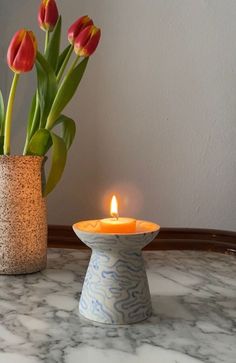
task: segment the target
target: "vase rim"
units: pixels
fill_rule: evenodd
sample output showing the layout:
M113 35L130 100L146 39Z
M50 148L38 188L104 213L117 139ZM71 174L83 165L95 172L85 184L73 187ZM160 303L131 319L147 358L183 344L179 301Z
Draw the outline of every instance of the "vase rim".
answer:
M46 156L30 155L0 155L0 158L5 159L16 159L21 158L36 159L42 159L47 158Z

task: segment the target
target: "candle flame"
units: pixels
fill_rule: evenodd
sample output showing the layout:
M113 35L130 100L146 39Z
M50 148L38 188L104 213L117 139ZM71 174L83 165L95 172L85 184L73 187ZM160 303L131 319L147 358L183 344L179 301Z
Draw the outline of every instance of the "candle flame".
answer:
M119 216L118 211L118 204L117 199L115 195L113 195L111 202L110 209L110 213L112 217L118 219Z

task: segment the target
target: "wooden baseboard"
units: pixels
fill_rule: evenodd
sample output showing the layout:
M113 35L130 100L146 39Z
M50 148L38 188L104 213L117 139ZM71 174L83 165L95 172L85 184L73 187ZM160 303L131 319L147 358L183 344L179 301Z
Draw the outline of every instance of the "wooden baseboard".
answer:
M149 250L207 250L221 252L236 253L236 232L226 231L221 230L199 229L173 228L162 228L156 238L144 249ZM48 246L58 248L83 249L88 249L77 237L74 233L71 226L53 225L49 225L48 234Z

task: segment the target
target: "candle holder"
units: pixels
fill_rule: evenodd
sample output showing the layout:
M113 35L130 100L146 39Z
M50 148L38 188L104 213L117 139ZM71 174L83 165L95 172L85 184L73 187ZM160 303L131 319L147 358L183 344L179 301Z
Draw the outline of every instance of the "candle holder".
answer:
M138 322L147 319L152 313L151 299L145 267L141 249L150 243L158 233L161 227L156 224L151 222L138 220L136 226L136 232L123 234L119 233L102 233L100 229L100 221L97 220L79 222L73 225L73 230L83 243L93 250L85 278L79 305L79 313L87 319L102 323L111 324L129 324Z

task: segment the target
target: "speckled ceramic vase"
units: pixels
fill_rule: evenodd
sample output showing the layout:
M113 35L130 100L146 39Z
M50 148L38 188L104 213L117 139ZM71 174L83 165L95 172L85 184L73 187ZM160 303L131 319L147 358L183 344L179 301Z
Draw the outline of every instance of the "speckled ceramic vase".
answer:
M74 224L73 228L78 237L89 247L92 249L92 253L85 279L79 304L79 313L86 318L98 322L108 324L129 324L138 322L146 319L152 314L152 308L148 282L146 274L144 262L141 249L152 241L159 231L160 227L154 223L143 221L137 221L137 232L128 234L101 233L99 229L99 221L85 221Z
M36 272L45 268L47 259L47 229L46 202L42 195L42 169L44 158L36 156L0 156L0 274L23 274Z

